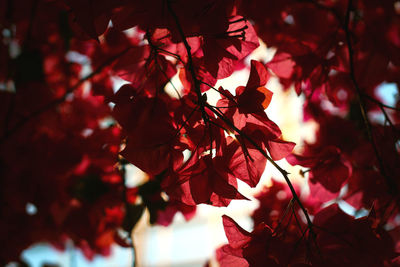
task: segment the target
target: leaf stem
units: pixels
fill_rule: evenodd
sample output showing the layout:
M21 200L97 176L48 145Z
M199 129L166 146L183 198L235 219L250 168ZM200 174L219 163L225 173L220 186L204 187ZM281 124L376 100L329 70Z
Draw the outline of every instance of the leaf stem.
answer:
M203 120L205 123L209 121L209 119L204 107L206 102L201 93L200 85L200 81L197 78L196 73L194 68L193 59L191 53L191 48L188 42L187 41L186 37L182 28L178 17L174 11L171 5L171 1L167 0L167 7L173 18L177 27L179 33L181 37L187 53L188 59L187 67L188 67L190 73L194 83L195 90L198 100L198 102L202 116Z
M233 122L232 122L222 114L221 114L213 107L206 102L206 107L212 111L215 114L223 121L241 136L252 144L282 175L288 185L294 199L299 205L300 208L304 214L307 222L308 227L310 228L310 233L315 236L315 234L312 229L313 225L308 213L297 194L292 183L291 182L288 176L289 173L285 170L278 164L267 154L265 150L260 147L256 142L245 133L236 127Z

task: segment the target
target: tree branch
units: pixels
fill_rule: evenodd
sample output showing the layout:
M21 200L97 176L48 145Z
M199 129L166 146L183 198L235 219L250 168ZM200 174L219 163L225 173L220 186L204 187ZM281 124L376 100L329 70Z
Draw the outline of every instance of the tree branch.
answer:
M275 168L279 171L284 178L289 187L290 190L294 199L299 205L300 208L304 214L309 228L310 228L310 232L314 234L312 230L313 225L307 211L303 205L294 188L288 176L289 173L281 167L267 154L265 150L260 147L256 142L245 133L236 127L233 122L232 122L222 114L220 113L213 107L206 102L206 107L209 109L241 136L251 143Z
M195 90L198 100L198 102L202 116L203 120L205 123L209 121L208 115L205 111L204 107L206 102L201 93L200 85L200 81L197 78L197 76L194 68L193 59L191 53L191 48L189 44L186 39L186 35L184 33L178 18L171 5L171 1L167 0L167 5L168 9L172 16L174 20L186 50L188 57L188 61L187 65L194 83Z
M398 195L398 190L397 185L391 176L388 175L385 169L382 158L378 149L378 147L372 133L372 126L367 114L366 106L362 98L363 93L357 82L355 74L354 59L354 53L351 41L351 33L349 28L350 20L350 16L352 8L352 0L348 0L348 3L345 18L344 28L346 39L347 47L349 58L350 77L356 92L357 101L362 115L365 128L367 132L367 136L373 148L376 157L378 162L380 172L385 179L390 194L394 195Z
M399 111L400 111L400 108L395 107L387 105L376 99L367 94L365 94L361 95L365 97L372 102L376 103L377 104L381 107L387 108L392 110Z
M274 167L281 173L289 187L291 192L294 199L298 204L305 216L310 233L314 240L315 241L316 234L313 230L313 225L308 213L297 194L288 176L289 173L281 167L268 155L264 149L259 146L256 142L242 131L235 126L233 122L232 122L216 109L205 101L201 95L200 86L201 81L197 77L194 69L190 46L187 41L178 18L172 8L169 0L167 2L168 8L175 21L177 27L180 34L188 55L188 61L187 66L191 74L194 84L200 107L202 114L206 114L204 108L206 107L224 122L234 130L241 136L250 142ZM205 124L208 120L203 118Z

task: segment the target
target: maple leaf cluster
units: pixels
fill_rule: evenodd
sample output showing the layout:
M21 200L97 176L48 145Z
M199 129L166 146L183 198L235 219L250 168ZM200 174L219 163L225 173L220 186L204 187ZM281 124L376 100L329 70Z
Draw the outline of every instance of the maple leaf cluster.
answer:
M178 211L188 220L194 216L198 204L228 206L233 199L249 199L238 191L238 179L252 187L257 186L268 162L278 170L285 182L274 181L256 196L260 204L253 214L254 228L252 232L245 231L231 217L223 216L223 223L229 243L219 248L215 254L221 266L399 266L399 176L400 103L398 94L393 104L388 105L379 93L384 83L400 84L400 6L398 1L348 0L283 0L207 0L201 1L167 0L130 1L86 0L0 0L0 172L1 176L0 241L4 246L0 253L0 264L18 260L22 251L36 242L49 242L61 250L69 239L90 259L97 253L108 255L112 244L131 246L130 233L146 208L150 214L150 222L168 226ZM285 90L293 90L305 99L303 109L304 121L314 121L318 126L313 143L302 142L293 153L296 144L284 139L279 127L265 113L274 94L266 87L271 77L277 77ZM247 85L237 84L235 88L214 87L218 81L243 68L250 68ZM277 50L269 62L251 60L248 65L247 56L259 46L260 39ZM128 187L126 165L133 164L148 175L148 180L140 185ZM290 174L275 161L285 158L290 164L302 166L301 174ZM361 217L346 214L339 206L343 201L358 211L367 211L367 216ZM214 106L207 98L207 91L215 91L221 96ZM294 185L289 178L301 175L307 182L306 186ZM172 77L178 77L181 87L173 85ZM127 82L115 89L117 78ZM175 93L167 92L168 85Z

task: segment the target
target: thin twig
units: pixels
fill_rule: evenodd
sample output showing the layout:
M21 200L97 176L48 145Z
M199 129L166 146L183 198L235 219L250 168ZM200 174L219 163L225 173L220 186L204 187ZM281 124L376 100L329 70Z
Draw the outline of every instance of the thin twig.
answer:
M396 111L400 111L400 108L395 107L387 105L376 99L367 94L363 94L361 95L365 97L369 100L385 108L391 109Z
M189 44L186 39L186 35L184 33L178 18L171 5L170 0L167 0L167 7L173 18L177 27L179 33L181 37L187 53L188 59L187 65L192 77L194 84L195 90L198 100L198 102L202 116L203 120L205 123L209 121L208 115L205 111L204 107L206 102L201 93L200 84L199 79L198 81L197 76L194 68L193 59L191 53L191 48Z
M273 232L273 234L277 233L277 232L279 229L283 221L283 220L289 212L292 207L294 202L294 198L292 197L289 202L284 211L282 215L281 215L276 227L275 228Z
M159 54L159 50L161 51L166 51L164 50L160 50L161 49L152 43L151 37L149 32L147 32L145 36L151 48L155 55L154 56L154 60L158 68L161 72L171 85L178 96L179 100L180 99L182 98L179 92L166 73L162 68L158 61L157 57ZM180 59L178 55L177 54L178 59ZM156 91L157 94L158 91ZM155 89L157 90L157 88Z
M198 81L203 84L204 84L210 88L224 96L228 99L235 103L236 104L237 104L236 100L229 95L225 93L224 92L217 89L213 86L208 83L201 80Z
M356 96L363 119L364 125L367 132L367 136L372 146L379 165L379 169L387 184L388 190L392 195L398 195L398 189L396 184L394 180L387 173L384 166L383 161L372 133L372 126L367 114L366 106L362 98L362 91L358 84L355 74L354 59L354 53L351 41L351 33L349 28L350 22L350 14L353 7L352 0L348 0L348 3L345 18L344 29L346 38L347 46L349 57L350 77L356 92Z
M294 199L299 205L306 218L307 224L310 229L310 233L315 236L315 234L312 229L313 225L308 213L297 194L288 176L289 173L285 170L270 157L263 148L262 148L251 138L245 133L236 127L233 122L232 122L222 114L220 114L217 110L207 103L206 102L206 107L212 111L215 114L224 122L236 132L241 136L252 144L282 175L288 185Z
M184 127L188 124L187 123L194 113L196 110L197 112L197 108L198 107L194 108L183 122L181 126L177 129L176 133L172 139L176 138L180 133L183 128Z
M232 122L222 113L206 102L203 98L201 94L200 87L200 82L197 77L195 72L192 58L191 53L191 48L186 39L186 37L183 31L178 18L171 6L170 1L167 1L167 5L170 12L174 19L179 32L186 49L188 56L188 62L187 64L193 80L197 96L198 96L198 103L202 112L204 122L206 123L209 120L204 117L206 114L204 107L206 107L224 122L231 128L239 135L250 142L277 170L281 173L285 180L288 185L294 199L298 204L305 216L310 233L314 240L316 236L313 230L313 225L308 213L297 194L288 176L288 172L281 167L267 154L265 150L258 145L255 141L242 131L235 126L233 122Z

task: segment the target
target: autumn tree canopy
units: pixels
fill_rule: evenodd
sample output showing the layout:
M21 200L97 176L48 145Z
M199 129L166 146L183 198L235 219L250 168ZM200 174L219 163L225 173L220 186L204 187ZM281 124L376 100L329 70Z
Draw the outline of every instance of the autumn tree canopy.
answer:
M61 249L69 238L89 259L98 253L107 255L112 244L131 246L129 234L146 208L150 213L150 223L168 226L178 211L189 220L201 203L219 207L228 205L233 199L248 199L237 188L237 178L252 187L257 185L268 161L279 171L285 183L273 180L272 185L257 196L261 206L253 213L254 229L249 233L226 215L222 220L229 243L216 250L217 261L223 266L400 266L400 201L399 197L400 183L400 103L398 94L390 105L379 92L385 83L400 85L400 2L393 0L237 0L142 0L0 0L0 197L1 201L0 216L0 265L19 260L21 251L37 242L48 242ZM271 77L278 77L285 90L293 90L304 97L304 121L315 121L318 125L315 142L301 144L304 149L293 152L296 144L283 138L279 127L265 113L274 94L265 86ZM125 186L126 164L133 164L150 176L149 181L136 187ZM243 68L251 69L247 84L238 84L233 88L214 87L218 81ZM252 60L247 67L245 58L259 46L260 40L277 50L272 59L266 62ZM340 199L358 210L367 210L367 216L355 217L346 213L336 204ZM302 172L290 174L275 161L285 158L290 164L302 166ZM215 90L221 95L216 105L208 101L206 91ZM290 179L302 175L308 182L308 188L298 187ZM114 77L118 77L128 82L115 90ZM170 79L177 75L182 86L178 88ZM281 191L286 192L285 197L278 197ZM169 85L175 92L166 91ZM35 207L34 214L27 207Z

